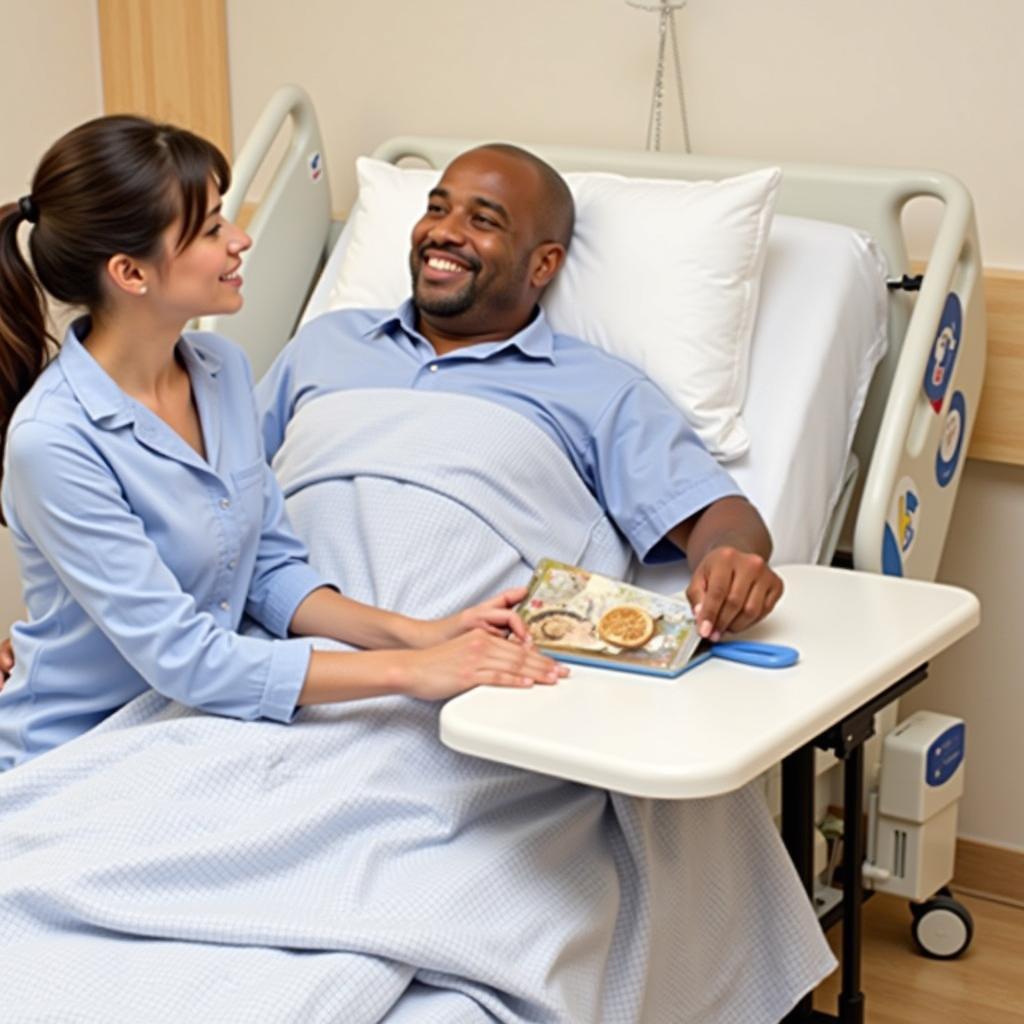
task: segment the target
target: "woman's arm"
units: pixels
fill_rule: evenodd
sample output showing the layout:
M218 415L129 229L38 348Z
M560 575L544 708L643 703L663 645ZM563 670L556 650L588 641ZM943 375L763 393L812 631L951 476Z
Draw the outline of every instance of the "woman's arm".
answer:
M524 643L529 643L526 627L514 609L525 596L526 587L512 588L493 598L455 614L438 620L422 620L387 611L350 599L324 586L312 592L299 605L289 625L290 632L295 635L328 637L369 650L400 647L423 648L441 643L478 628L494 636L505 637L510 633Z
M326 637L368 650L419 647L417 627L426 624L405 616L367 605L342 595L327 587L321 587L306 596L297 607L289 625L289 632L297 636L319 636Z
M439 633L452 629L461 642L444 644L439 640L428 650L416 653L390 650L347 654L313 651L298 701L299 705L345 701L396 693L428 700L447 698L479 684L528 686L534 683L554 683L570 670L522 645L489 642L498 636L502 617L487 614L521 601L525 588L508 591L489 602L442 620L425 622L390 613L344 598L328 588L316 591L301 604L292 625L296 632L324 635L340 621L357 622L347 642L364 647L387 647L389 638L408 648L426 646L427 631ZM15 659L9 637L0 642L0 691L13 668ZM514 615L520 630L526 629Z
M313 592L300 604L289 627L295 634L328 636L368 650L349 654L314 651L298 702L300 706L400 693L428 700L447 698L479 684L529 686L535 682L553 683L569 672L567 668L533 650L524 624L513 609L525 595L526 588L513 588L490 600L444 619L425 621L389 612L349 599L325 587ZM505 640L505 632L512 632L520 642ZM414 648L410 650L380 650L395 647Z
M482 629L475 629L444 643L420 650L387 650L345 653L314 651L297 703L301 705L328 703L395 694L401 694L425 700L445 699L479 685L526 687L536 683L551 684L568 674L568 668L541 654L532 647L493 635Z
M246 613L277 637L287 637L289 632L343 639L334 629L318 629L296 630L291 626L299 606L315 593L331 593L322 576L309 566L307 549L295 534L287 518L282 491L269 465L264 464L261 483L262 497L262 516L255 561L246 599Z

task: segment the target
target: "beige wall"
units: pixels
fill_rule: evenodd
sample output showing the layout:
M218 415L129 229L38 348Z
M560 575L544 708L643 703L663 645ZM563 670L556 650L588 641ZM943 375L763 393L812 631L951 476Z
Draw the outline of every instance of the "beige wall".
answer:
M963 178L976 198L986 261L994 266L1024 266L1024 206L1013 186L1015 169L1024 166L1024 134L1018 107L1024 91L1024 4L1014 0L691 0L678 19L694 149L710 153L942 168ZM443 4L401 0L384 3L329 0L227 0L235 140L240 144L276 85L296 81L311 91L322 121L337 210L346 210L353 199L351 161L393 134L417 133L630 147L643 145L654 63L657 19L616 0L451 0ZM674 97L670 93L664 148L682 148Z
M97 21L95 5L87 0L0 0L0 23L5 43L0 69L4 140L0 153L0 202L8 202L27 192L34 167L48 145L73 125L102 113ZM6 635L10 623L22 614L16 567L8 531L0 527L0 635Z
M975 196L985 261L992 266L1024 267L1024 211L1019 169L1024 165L1024 129L1019 110L1024 91L1024 3L1013 0L692 0L678 17L694 150L729 155L936 167L962 177ZM351 161L393 134L413 133L634 147L644 142L656 37L656 19L615 0L452 0L440 5L411 0L380 3L295 0L285 10L277 0L228 0L232 98L236 145L240 144L276 85L296 81L312 92L324 133L336 210L346 210L354 198ZM969 767L960 823L963 834L1024 849L1024 812L1017 788L1024 775L1024 748L1015 739L1024 721L1024 588L1016 582L1024 564L1024 470L969 463L941 577L978 591L984 603L984 627L932 666L932 679L914 695L912 704L963 715L969 722ZM681 137L671 93L663 148L681 149ZM924 253L929 210L909 218L916 253Z

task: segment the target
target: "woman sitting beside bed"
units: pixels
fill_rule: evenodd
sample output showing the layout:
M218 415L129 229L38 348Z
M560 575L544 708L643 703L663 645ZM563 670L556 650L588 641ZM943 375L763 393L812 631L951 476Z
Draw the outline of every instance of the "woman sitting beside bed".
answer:
M483 683L517 686L555 682L566 670L505 634L526 635L512 607L523 594L512 590L449 618L425 622L360 604L337 593L311 568L286 519L281 493L262 455L247 359L235 345L215 335L182 331L192 317L236 311L242 303L239 269L250 239L221 216L220 196L229 183L230 168L217 148L185 130L122 115L91 120L63 137L46 153L33 179L31 195L0 209L0 442L3 516L17 550L28 617L13 627L14 670L0 693L0 772L82 734L149 687L190 706L237 718L290 721L297 706L401 693L432 701ZM69 328L59 352L48 364L45 295L88 311ZM313 651L309 636L326 636L366 650L352 653ZM265 640L237 633L244 613L281 639ZM28 221L32 270L19 251L17 232Z

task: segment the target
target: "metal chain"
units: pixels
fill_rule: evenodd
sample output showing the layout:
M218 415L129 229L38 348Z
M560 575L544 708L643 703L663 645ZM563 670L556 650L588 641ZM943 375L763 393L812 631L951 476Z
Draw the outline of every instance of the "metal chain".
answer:
M688 155L691 151L691 147L687 113L676 26L673 10L669 17L669 26L671 34L675 67L675 73L681 120L683 132L685 151Z
M675 70L675 77L680 106L680 114L686 152L691 152L688 122L674 13L684 6L687 0L663 0L656 4L643 3L636 0L626 0L627 5L642 10L659 14L659 33L655 73L649 117L646 146L648 150L660 151L664 103L665 52L667 37L671 33Z
M665 51L668 16L663 10L659 18L659 35L654 85L652 95L651 116L649 122L647 149L653 149L660 152L661 147L661 135L663 108ZM652 126L653 128L653 147L652 144Z

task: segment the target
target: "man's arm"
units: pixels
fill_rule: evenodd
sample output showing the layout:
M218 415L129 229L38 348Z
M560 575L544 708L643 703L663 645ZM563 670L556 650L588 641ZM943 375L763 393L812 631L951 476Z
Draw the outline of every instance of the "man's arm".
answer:
M686 555L692 571L692 578L686 594L694 608L701 636L717 642L725 632L738 632L748 628L766 616L776 604L783 591L783 581L766 565L772 549L770 535L758 512L745 498L734 496L721 498L670 531L669 537Z
M639 376L618 389L592 429L583 463L593 476L592 486L599 501L648 565L677 559L676 549L686 552L693 576L687 595L695 607L701 636L718 640L725 631L739 632L766 616L782 593L782 582L766 564L773 548L767 528L756 510L740 493L737 484L710 454L680 412L652 382Z
M293 356L296 339L291 339L254 389L258 420L258 428L262 439L266 460L270 463L283 442L286 430L292 411L293 393Z

